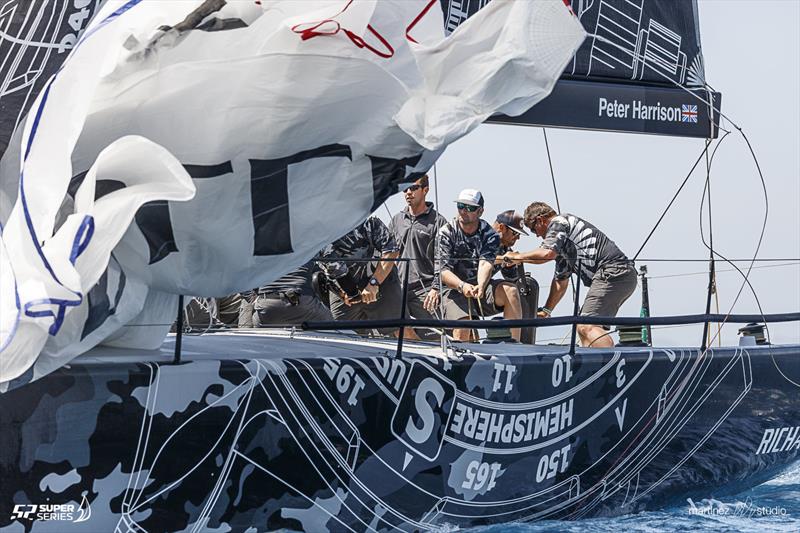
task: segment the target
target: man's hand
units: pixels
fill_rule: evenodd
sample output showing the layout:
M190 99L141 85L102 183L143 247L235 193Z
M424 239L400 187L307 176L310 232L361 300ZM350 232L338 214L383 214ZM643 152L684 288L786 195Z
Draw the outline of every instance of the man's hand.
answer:
M549 318L551 315L543 311L537 311L537 318Z
M423 304L424 309L433 314L438 307L439 303L439 291L435 289L431 289L427 294L424 299Z
M520 258L520 254L518 252L510 251L502 256L501 257L504 265L515 265L520 264L523 262Z
M375 285L367 285L360 293L361 297L361 301L366 304L370 304L376 301L379 290L379 286Z
M462 290L463 295L469 298L478 298L478 286L467 283L464 283Z
M486 284L484 284L476 286L476 294L475 298L478 299L483 299L486 289Z
M345 304L345 305L349 307L355 304L361 303L362 299L361 293L352 297L348 295L341 291L341 297Z

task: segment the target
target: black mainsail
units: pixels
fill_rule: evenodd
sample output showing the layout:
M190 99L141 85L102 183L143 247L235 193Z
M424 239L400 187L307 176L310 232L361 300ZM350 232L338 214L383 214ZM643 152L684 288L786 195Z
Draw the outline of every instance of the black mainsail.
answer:
M516 117L494 116L489 122L512 124L669 135L688 137L717 138L721 94L706 88L696 0L678 0L667 2L651 0L569 0L568 3L589 34L549 97L524 114ZM446 31L451 32L491 0L441 0L445 18Z

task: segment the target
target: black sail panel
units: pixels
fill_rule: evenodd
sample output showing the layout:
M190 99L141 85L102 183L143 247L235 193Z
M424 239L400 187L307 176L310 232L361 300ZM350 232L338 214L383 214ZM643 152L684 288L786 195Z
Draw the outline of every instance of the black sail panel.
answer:
M713 138L718 135L717 126L722 94L704 89L705 77L696 0L675 0L668 2L653 0L569 0L569 4L589 35L565 71L550 96L527 112L517 117L495 116L489 122L511 124L659 134L689 137ZM445 31L452 32L464 21L487 4L491 0L440 0L445 16Z

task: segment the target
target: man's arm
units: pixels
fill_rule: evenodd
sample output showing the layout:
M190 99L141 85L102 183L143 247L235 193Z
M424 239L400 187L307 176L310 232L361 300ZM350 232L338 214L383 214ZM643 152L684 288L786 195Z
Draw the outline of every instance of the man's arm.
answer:
M381 254L381 259L376 268L373 275L380 284L384 281L395 267L396 263L395 259L401 254L398 250L394 252L389 252Z
M474 297L479 298L483 298L487 286L493 274L493 263L485 259L481 259L479 262L478 273L478 284L475 292Z
M381 254L381 260L378 264L372 276L378 281L378 285L373 285L369 284L361 291L362 302L367 303L371 303L377 300L377 296L379 291L379 287L391 272L397 262L392 260L399 257L400 251L394 251Z
M501 257L505 262L517 264L522 263L541 264L553 260L557 257L557 253L554 250L540 247L531 251L525 252L509 252L502 256Z
M441 277L443 285L450 288L455 290L460 291L460 287L462 280L455 274L449 270L443 270L441 273Z
M569 277L561 279L553 278L551 285L549 294L546 303L544 307L551 312L561 300L569 284ZM550 313L546 311L542 314L548 317Z

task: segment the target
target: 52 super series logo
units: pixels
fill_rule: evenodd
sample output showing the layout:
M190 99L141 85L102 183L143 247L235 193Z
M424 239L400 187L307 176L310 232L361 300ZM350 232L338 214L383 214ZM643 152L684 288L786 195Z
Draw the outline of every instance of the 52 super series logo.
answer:
M16 504L12 510L11 519L25 521L62 521L78 523L87 521L91 516L91 507L85 495L84 496L80 506L72 504Z

